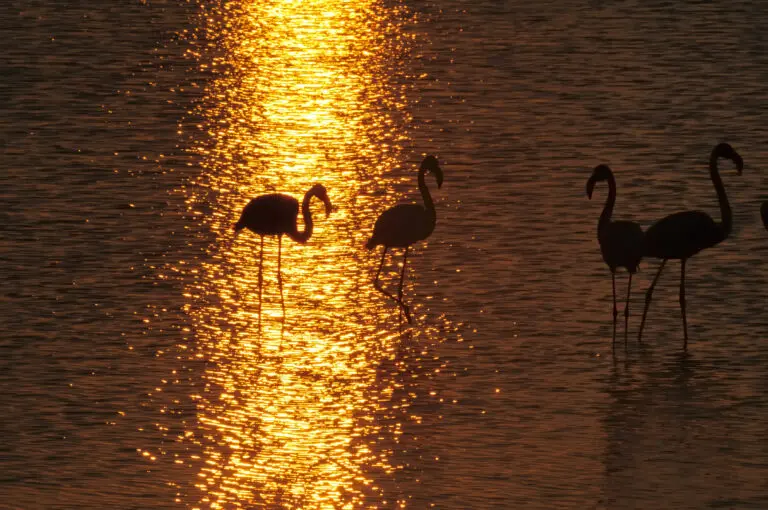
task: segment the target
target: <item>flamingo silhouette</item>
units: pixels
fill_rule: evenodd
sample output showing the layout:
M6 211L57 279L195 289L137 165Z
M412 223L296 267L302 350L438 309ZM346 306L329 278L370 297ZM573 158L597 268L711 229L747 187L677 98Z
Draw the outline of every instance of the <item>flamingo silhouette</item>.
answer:
M609 194L598 222L598 239L603 259L611 271L613 295L613 344L615 346L617 314L615 275L616 269L620 267L626 268L629 273L629 277L624 314L625 322L625 345L627 340L627 332L629 312L629 305L632 277L637 270L644 251L644 234L639 224L629 221L612 221L611 218L616 198L616 181L610 168L606 165L597 165L587 182L586 189L587 195L591 200L595 183L608 180Z
M704 249L717 245L728 237L732 229L732 213L718 169L718 158L731 159L736 166L738 175L742 173L743 161L740 155L728 143L720 143L712 150L709 163L710 173L718 198L722 221L718 223L705 213L700 211L682 211L665 217L653 224L645 233L646 248L645 255L663 260L646 294L645 305L638 336L640 340L654 288L668 259L680 259L681 265L679 300L681 308L684 331L684 351L688 342L685 294L685 267L687 259Z
M425 176L428 171L435 175L438 188L443 184L443 173L435 157L430 155L422 161L418 176L418 186L424 201L424 206L413 204L400 204L384 211L376 220L372 236L365 245L368 250L382 244L384 248L374 283L375 288L398 303L401 309L405 314L408 323L412 322L408 307L402 300L402 290L409 246L418 241L423 240L430 236L436 226L436 211L430 194L425 182ZM389 248L404 248L404 256L398 289L398 294L397 298L382 288L379 278L384 262L386 253Z
M326 218L330 213L332 206L327 194L326 188L320 184L316 184L305 194L301 208L305 226L303 232L299 232L297 226L297 220L299 208L298 201L293 197L283 194L276 193L259 196L251 200L244 208L238 221L234 227L236 236L244 227L260 235L261 240L260 245L258 282L259 286L259 324L261 319L262 279L264 235L277 235L279 248L278 255L278 277L283 315L285 312L281 271L281 248L282 236L286 235L298 243L305 244L311 236L313 231L313 221L309 205L312 198L317 196L325 205Z
M766 229L768 230L768 201L765 201L761 206L761 215L763 223Z

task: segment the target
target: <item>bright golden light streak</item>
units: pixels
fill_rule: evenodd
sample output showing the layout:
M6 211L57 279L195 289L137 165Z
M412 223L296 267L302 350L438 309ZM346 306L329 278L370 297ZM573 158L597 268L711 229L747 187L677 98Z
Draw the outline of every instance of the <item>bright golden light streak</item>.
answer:
M206 171L189 203L194 210L203 209L208 226L219 240L193 286L188 291L199 356L207 362L204 390L196 396L201 430L186 432L201 443L206 461L199 474L200 508L390 508L372 475L392 473L387 447L376 447L377 437L387 434L397 440L401 425L389 422L385 431L375 415L395 390L378 372L381 361L396 359L399 339L392 308L370 284L375 261L363 248L377 213L395 200L388 196L394 183L381 177L401 163L408 119L404 80L398 73L409 44L399 26L403 13L374 1L315 0L309 1L263 0L226 3L207 12L207 39L218 56L211 69L215 77L204 102L207 134L196 147ZM300 199L315 182L325 184L336 210L326 219L319 204L311 204L316 229L307 246L283 239L282 254L286 315L283 321L277 282L277 240L265 241L262 328L258 331L258 235L245 231L233 242L233 226L247 200L263 193L282 192Z

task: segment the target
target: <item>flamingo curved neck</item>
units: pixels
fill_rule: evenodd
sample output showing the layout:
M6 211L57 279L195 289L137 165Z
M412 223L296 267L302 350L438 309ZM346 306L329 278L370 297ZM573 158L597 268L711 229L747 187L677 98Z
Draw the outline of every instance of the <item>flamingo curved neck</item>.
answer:
M303 200L301 209L304 222L304 231L299 233L298 229L293 233L289 235L292 240L303 244L307 242L313 233L313 224L312 215L309 206L312 197L316 195L313 189L306 193Z
M436 212L435 207L425 180L426 169L420 169L418 176L418 186L422 196L425 205L425 209L428 215L432 229L433 229L436 223Z
M598 224L598 232L600 232L610 224L613 210L615 205L616 197L616 182L614 176L611 174L607 180L609 187L609 194L604 206L604 208L600 216Z
M710 160L710 176L717 193L721 214L721 221L720 226L723 240L728 237L732 228L732 213L725 190L722 180L719 174L717 161L718 155L713 151Z

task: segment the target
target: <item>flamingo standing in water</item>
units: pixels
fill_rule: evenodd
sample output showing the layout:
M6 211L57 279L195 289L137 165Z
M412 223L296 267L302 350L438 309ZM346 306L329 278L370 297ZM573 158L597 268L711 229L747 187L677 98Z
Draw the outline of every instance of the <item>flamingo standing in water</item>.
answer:
M738 175L742 173L743 161L740 155L728 143L720 143L712 150L709 163L710 175L717 194L721 215L721 222L717 223L706 213L699 211L682 211L665 217L655 223L645 233L646 248L645 255L663 260L646 294L645 305L638 336L640 340L654 288L667 260L678 258L681 262L681 270L679 300L681 308L684 331L684 349L687 349L687 327L685 293L685 266L687 259L704 249L717 245L728 237L732 229L732 213L718 169L717 158L731 159L736 166Z
M425 182L425 176L427 172L434 173L439 189L443 183L443 173L435 157L430 155L422 161L418 176L418 186L424 201L424 206L413 204L400 204L384 211L376 220L372 236L366 244L366 248L370 250L379 245L384 246L380 264L374 280L375 288L390 298L396 301L405 314L408 324L412 322L408 307L402 300L403 290L402 290L409 246L418 241L423 240L430 236L436 226L436 213L433 201ZM379 277L384 263L386 253L389 248L404 248L404 256L398 289L398 294L397 298L383 289L379 281Z
M761 215L763 223L766 229L768 230L768 200L761 205Z
M260 235L261 240L260 248L258 281L259 285L259 323L261 315L263 251L265 235L277 235L279 248L278 255L278 282L280 290L282 308L285 313L281 272L281 246L282 236L286 235L298 243L305 244L311 236L313 231L313 222L309 205L312 198L317 196L325 205L326 217L331 213L332 207L325 187L320 184L316 184L305 194L301 208L305 226L303 232L298 232L297 221L299 208L298 201L290 196L278 193L263 195L252 199L244 208L238 221L234 227L236 236L244 227Z
M616 181L610 168L606 165L598 165L594 170L586 185L587 196L591 199L595 183L608 180L609 194L598 222L598 239L603 259L611 271L613 295L613 344L615 346L617 314L615 275L616 269L620 267L626 268L629 273L629 277L624 314L625 322L625 346L627 339L627 332L629 312L629 305L632 277L637 270L644 251L644 234L639 224L629 221L612 221L611 218L616 198Z

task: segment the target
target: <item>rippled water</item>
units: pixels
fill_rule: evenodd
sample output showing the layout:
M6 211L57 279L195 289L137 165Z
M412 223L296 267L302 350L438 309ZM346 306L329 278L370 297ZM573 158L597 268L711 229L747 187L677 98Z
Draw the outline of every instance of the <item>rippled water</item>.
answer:
M765 508L768 504L768 361L766 303L768 235L759 221L759 205L766 197L768 9L749 2L421 2L409 1L207 2L145 1L114 4L38 0L3 4L1 75L0 266L4 279L0 317L0 508L647 508ZM734 231L727 241L690 259L686 273L690 346L684 354L677 294L679 263L670 261L656 290L642 345L634 341L644 296L659 262L646 259L633 283L629 344L611 351L611 284L597 244L595 226L608 190L599 184L590 202L584 186L595 164L609 163L619 181L616 217L648 224L679 209L700 209L720 218L706 163L716 142L730 142L746 161L743 175L720 165L734 215ZM446 176L441 190L427 177L438 212L436 232L409 254L405 291L416 320L411 327L371 284L381 254L363 249L377 214L398 202L419 202L415 171L424 154L437 154ZM283 313L277 277L278 240L265 239L261 312L258 299L259 237L247 231L234 238L232 226L250 197L277 191L299 198L317 181L327 186L335 210L325 219L320 202L310 204L316 229L307 245L282 241ZM396 289L401 252L394 249L382 277L389 290Z

